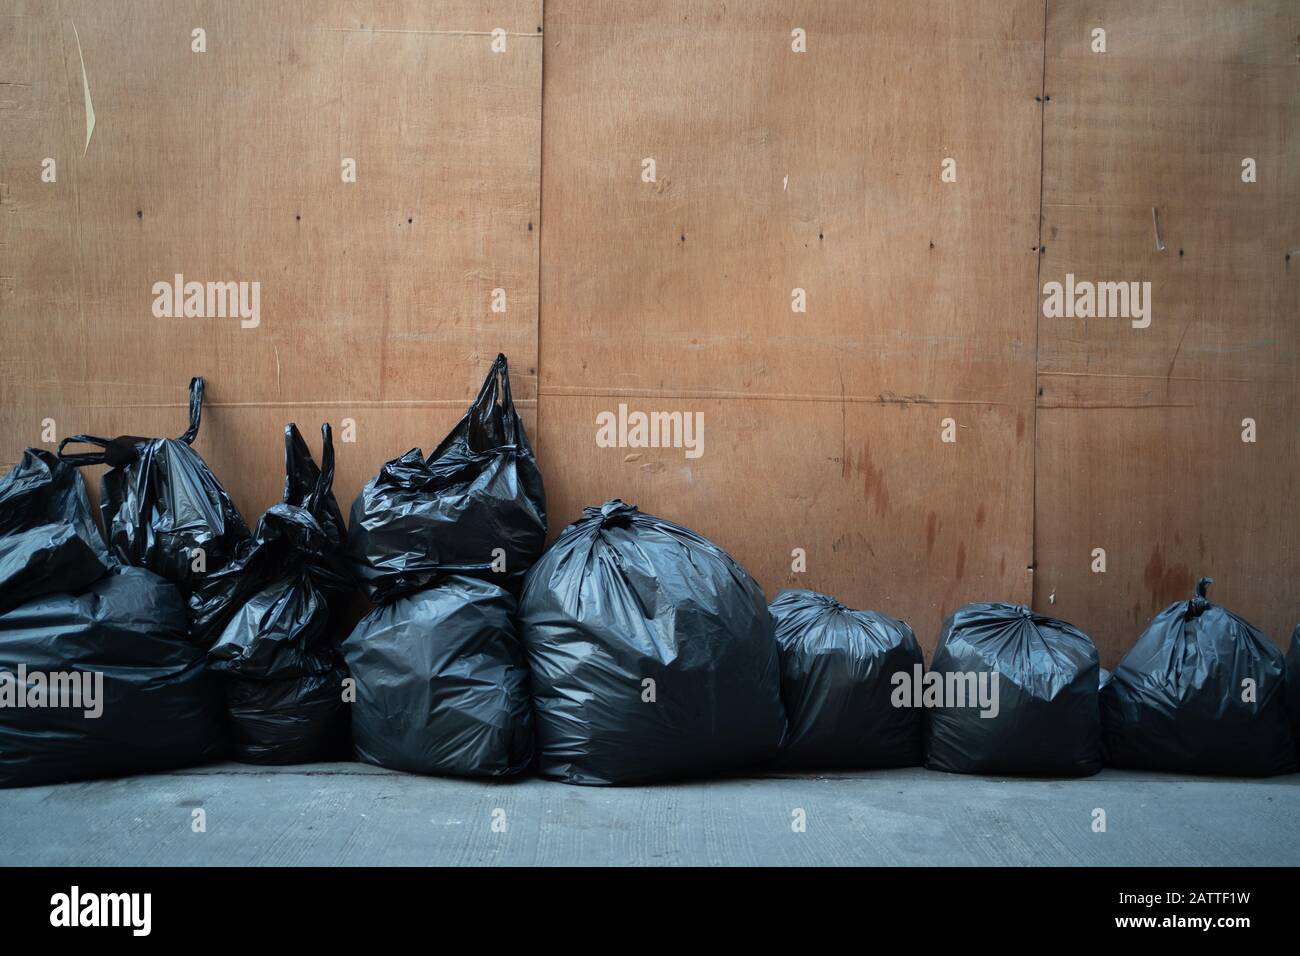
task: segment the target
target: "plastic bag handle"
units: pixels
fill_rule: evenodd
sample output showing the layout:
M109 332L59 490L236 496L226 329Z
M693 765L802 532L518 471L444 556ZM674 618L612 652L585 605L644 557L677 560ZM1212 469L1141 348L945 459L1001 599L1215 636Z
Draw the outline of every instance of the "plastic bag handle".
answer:
M320 472L315 486L309 498L308 509L311 513L316 514L320 506L331 491L335 467L335 459L331 425L327 422L321 425L322 439L322 446Z
M518 418L513 402L508 369L508 360L504 353L499 353L494 362L471 408L471 412L478 421L484 421L500 398L503 411L503 422L507 444L517 444L517 432L516 425Z
M204 378L196 376L192 378L189 387L189 428L177 439L188 445L193 443L199 431L204 390Z
M148 440L130 436L121 436L111 439L90 435L80 434L65 438L58 446L57 454L60 460L77 467L90 465L107 464L117 467L135 460L138 456L137 443ZM199 430L205 379L201 377L193 377L189 387L189 428L177 439L187 444L192 444ZM63 449L69 444L96 444L104 451L65 454Z
M81 434L65 438L60 443L57 450L57 456L59 460L76 467L91 465L104 464L109 461L109 449L121 446L114 446L113 440L91 435ZM91 444L100 446L104 450L99 452L65 453L64 448L69 444Z

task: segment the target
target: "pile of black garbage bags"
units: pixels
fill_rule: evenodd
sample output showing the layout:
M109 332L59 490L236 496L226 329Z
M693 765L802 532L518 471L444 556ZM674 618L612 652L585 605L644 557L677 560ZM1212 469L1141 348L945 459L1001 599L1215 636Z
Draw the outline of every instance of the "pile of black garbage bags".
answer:
M1269 775L1295 771L1300 733L1300 626L1285 657L1256 627L1208 600L1209 579L1158 615L1112 674L1101 670L1092 640L1070 624L1009 603L972 603L947 616L929 667L908 624L809 590L783 590L770 605L753 577L724 550L692 531L616 499L587 509L546 548L547 516L542 476L512 398L506 358L498 355L467 414L427 457L417 448L385 464L358 495L346 524L332 492L334 452L329 424L323 426L319 467L295 425L286 425L284 497L249 530L222 485L192 447L200 426L204 381L191 382L189 429L178 439L72 437L55 454L32 448L0 483L0 786L19 786L178 767L226 757L266 765L346 758L415 773L500 778L535 772L573 784L623 785L761 768L781 772L924 765L934 770L989 775L1083 776L1111 766L1190 773ZM107 464L100 491L101 534L77 467ZM369 611L352 627L358 591L369 599ZM97 446L94 452L64 452L67 444Z
M517 629L517 592L525 573L543 552L547 527L542 477L512 399L506 357L499 354L470 410L426 459L417 448L385 464L354 501L350 518L349 555L374 606L343 643L343 652L356 688L351 723L356 756L363 761L409 772L502 778L526 772L534 761L534 737L527 668Z
M191 447L199 428L203 383L196 378L191 386L190 428L177 440L78 436L67 441L99 445L101 451L59 456L32 448L0 482L0 753L0 786L19 786L183 766L221 757L226 745L221 691L210 672L206 650L189 631L186 600L198 568L226 561L249 532L226 493ZM97 527L78 465L110 464L101 484L100 504L107 540Z

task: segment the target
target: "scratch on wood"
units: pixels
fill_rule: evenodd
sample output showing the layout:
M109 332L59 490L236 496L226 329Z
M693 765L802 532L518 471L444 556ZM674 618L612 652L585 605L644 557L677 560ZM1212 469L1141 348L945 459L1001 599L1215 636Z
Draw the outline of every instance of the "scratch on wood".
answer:
M1045 409L1089 410L1100 409L1135 409L1158 408L1193 408L1197 407L1195 402L1168 402L1166 403L1040 403L1038 407Z
M95 115L90 93L83 54L75 22L70 21L73 30L77 45L79 59L81 67L86 118L86 136L83 151L83 158L88 153L88 149L93 133L95 125Z
M1110 378L1139 381L1144 380L1157 379L1158 375L1150 374L1118 373L1107 373L1091 371L1045 371L1039 373L1041 377L1050 377ZM1254 378L1212 377L1183 376L1176 380L1210 383L1236 383L1249 384L1264 381Z
M840 373L840 399L841 421L841 451L842 477L847 477L848 473L848 464L846 436L846 404L844 401L845 390L842 371Z
M1191 326L1195 322L1195 318L1188 322L1183 331L1178 342L1176 349L1167 371L1166 377L1166 389L1168 389L1175 363L1180 353L1182 345L1187 333Z
M1157 208L1153 206L1152 211L1153 221L1155 233L1155 242L1157 251L1162 252L1166 250L1166 245L1162 238L1160 222Z

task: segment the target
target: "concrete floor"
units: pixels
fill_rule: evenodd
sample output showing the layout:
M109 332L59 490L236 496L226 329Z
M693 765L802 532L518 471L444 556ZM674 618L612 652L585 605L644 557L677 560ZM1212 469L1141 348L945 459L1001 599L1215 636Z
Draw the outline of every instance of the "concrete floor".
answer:
M320 865L365 864L661 865L666 864L867 865L1209 865L1300 864L1300 775L1264 780L1193 778L1112 770L1078 781L960 777L914 769L804 776L765 776L624 789L574 787L535 779L499 784L410 776L350 762L267 770L234 764L114 780L0 791L0 865ZM1091 830L1095 807L1106 813L1106 833ZM206 832L193 832L196 807L206 815ZM796 811L803 810L807 830L795 833Z

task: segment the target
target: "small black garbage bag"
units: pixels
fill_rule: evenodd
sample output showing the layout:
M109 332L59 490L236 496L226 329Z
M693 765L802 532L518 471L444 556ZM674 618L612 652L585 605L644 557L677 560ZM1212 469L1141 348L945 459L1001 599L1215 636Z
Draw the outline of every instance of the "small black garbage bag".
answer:
M151 439L127 436L110 439L81 434L64 439L59 446L60 459L76 466L107 464L112 467L102 478L100 508L111 552L122 563L150 569L178 586L186 596L200 577L224 566L250 532L223 486L192 446L199 429L205 380L196 376L190 383L189 428L178 439ZM98 452L63 453L68 444L94 444L104 449Z
M22 531L32 530L47 524L66 526L93 552L108 562L108 553L90 507L85 485L73 467L63 463L52 452L42 449L30 448L25 451L21 460L0 482L0 538Z
M0 614L52 590L78 592L106 574L110 563L98 529L94 524L83 481L73 468L60 462L51 452L41 449L27 449L19 463L0 481Z
M283 500L264 513L253 537L242 542L232 562L202 578L190 598L191 626L197 640L210 645L211 670L220 675L229 708L234 756L241 761L264 764L298 763L341 756L346 723L342 681L346 678L335 629L343 600L353 584L342 551L346 535L341 514L332 493L334 455L330 425L322 425L322 464L318 470L295 424L285 427L286 482Z
M75 468L59 461L50 451L32 448L25 450L21 460L0 481L0 614L19 606L33 598L56 592L80 592L105 575L113 565L94 522L83 482Z
M961 773L1054 776L1084 776L1098 772L1102 765L1098 696L1099 680L1098 654L1091 640L1072 625L1034 612L1026 607L1003 603L971 603L953 613L945 621L931 665L920 688L913 687L913 703L927 708L926 767L935 770Z
M1269 775L1289 772L1296 768L1295 746L1286 711L1283 655L1265 635L1234 613L1207 601L1208 578L1201 578L1192 599L1171 604L1154 619L1116 669L1100 697L1107 762L1115 766L1180 772L1240 775Z
M419 589L443 575L465 575L484 578L516 591L524 573L543 551L546 533L545 496L541 474L512 400L506 356L498 354L477 397L462 420L426 460L418 447L387 463L354 500L350 518L349 552L372 600L379 601Z
M30 449L0 484L0 593L6 596L4 613L0 613L0 786L26 786L194 764L219 757L222 744L219 698L206 667L206 654L187 634L184 602L174 586L148 571L117 566L108 556L94 523L80 473L48 452Z
M615 499L584 510L582 518L567 528L529 573L520 602L521 633L529 660L542 773L570 783L600 785L627 784L742 768L775 758L787 726L781 699L778 649L763 592L744 568L719 547L691 531Z
M770 605L781 659L781 691L790 725L780 759L781 766L814 768L885 767L916 765L921 759L923 716L919 708L894 705L894 693L899 673L909 682L918 678L923 666L923 655L911 629L905 622L876 612L850 609L829 596L807 590L783 590Z
M354 748L360 760L389 768L425 774L503 778L529 769L533 756L533 735L527 669L514 624L516 601L508 591L486 580L452 575L423 590L400 596L369 611L342 645L345 659L356 686L356 699L351 708Z

